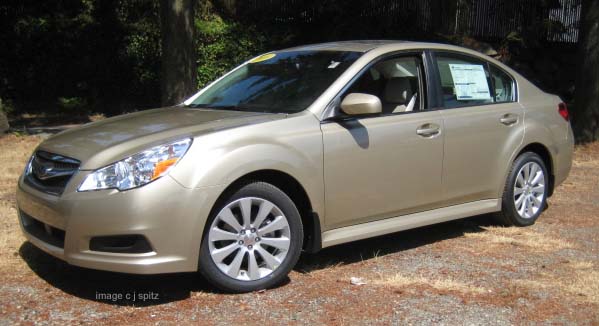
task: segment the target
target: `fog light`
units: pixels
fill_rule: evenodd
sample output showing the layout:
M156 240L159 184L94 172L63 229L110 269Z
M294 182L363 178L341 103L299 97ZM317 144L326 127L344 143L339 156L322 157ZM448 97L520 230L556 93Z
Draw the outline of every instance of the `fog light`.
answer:
M92 237L89 246L90 250L94 251L118 253L145 253L152 252L153 250L146 238L141 235L120 235L116 236L108 236Z

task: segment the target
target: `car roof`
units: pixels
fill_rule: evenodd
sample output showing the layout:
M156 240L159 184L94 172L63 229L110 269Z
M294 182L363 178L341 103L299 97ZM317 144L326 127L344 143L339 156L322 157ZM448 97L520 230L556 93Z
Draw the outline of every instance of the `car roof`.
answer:
M285 49L280 51L313 51L317 50L324 51L343 51L366 52L381 46L391 44L395 44L404 43L407 41L383 40L352 40L350 41L341 41L322 43L303 45Z
M373 52L389 52L405 50L434 50L459 52L480 57L488 60L493 57L479 51L469 48L449 44L428 42L397 40L351 40L349 41L341 41L302 45L276 51L274 52L303 51L344 51L364 53Z
M318 50L323 51L351 51L364 53L382 47L391 47L395 48L404 47L407 49L421 48L422 49L443 49L464 51L468 51L468 49L447 44L427 42L421 42L398 40L351 40L349 41L339 41L304 45L288 48L277 51L277 52L296 51L314 51Z

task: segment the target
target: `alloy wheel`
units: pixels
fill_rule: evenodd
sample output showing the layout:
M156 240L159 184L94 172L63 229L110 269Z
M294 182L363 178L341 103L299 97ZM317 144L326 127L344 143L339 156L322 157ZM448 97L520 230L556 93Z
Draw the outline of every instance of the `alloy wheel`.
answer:
M537 162L528 162L522 166L517 175L513 190L514 202L517 212L522 218L529 219L535 216L539 210L541 210L544 202L545 192L545 176L542 168Z
M226 205L218 214L212 223L208 235L210 256L220 271L232 278L243 281L253 281L261 279L271 274L281 265L288 253L290 244L290 229L288 221L281 209L271 202L262 198L246 197L234 201Z

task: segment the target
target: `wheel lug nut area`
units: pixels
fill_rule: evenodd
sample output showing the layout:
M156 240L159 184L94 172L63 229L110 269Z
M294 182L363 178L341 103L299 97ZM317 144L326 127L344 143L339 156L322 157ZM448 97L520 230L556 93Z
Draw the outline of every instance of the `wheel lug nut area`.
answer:
M237 238L238 240L238 244L247 248L248 249L252 249L256 242L260 241L260 239L258 235L255 231L255 229L245 229L240 231L240 233Z

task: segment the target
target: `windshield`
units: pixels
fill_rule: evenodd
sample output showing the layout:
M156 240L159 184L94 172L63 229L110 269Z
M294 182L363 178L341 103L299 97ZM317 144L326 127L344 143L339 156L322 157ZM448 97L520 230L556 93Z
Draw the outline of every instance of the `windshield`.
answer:
M208 88L189 104L189 107L202 107L218 109L227 109L277 113L295 113L304 110L320 96L362 53L356 52L326 51L292 51L286 52L270 53L257 57Z

